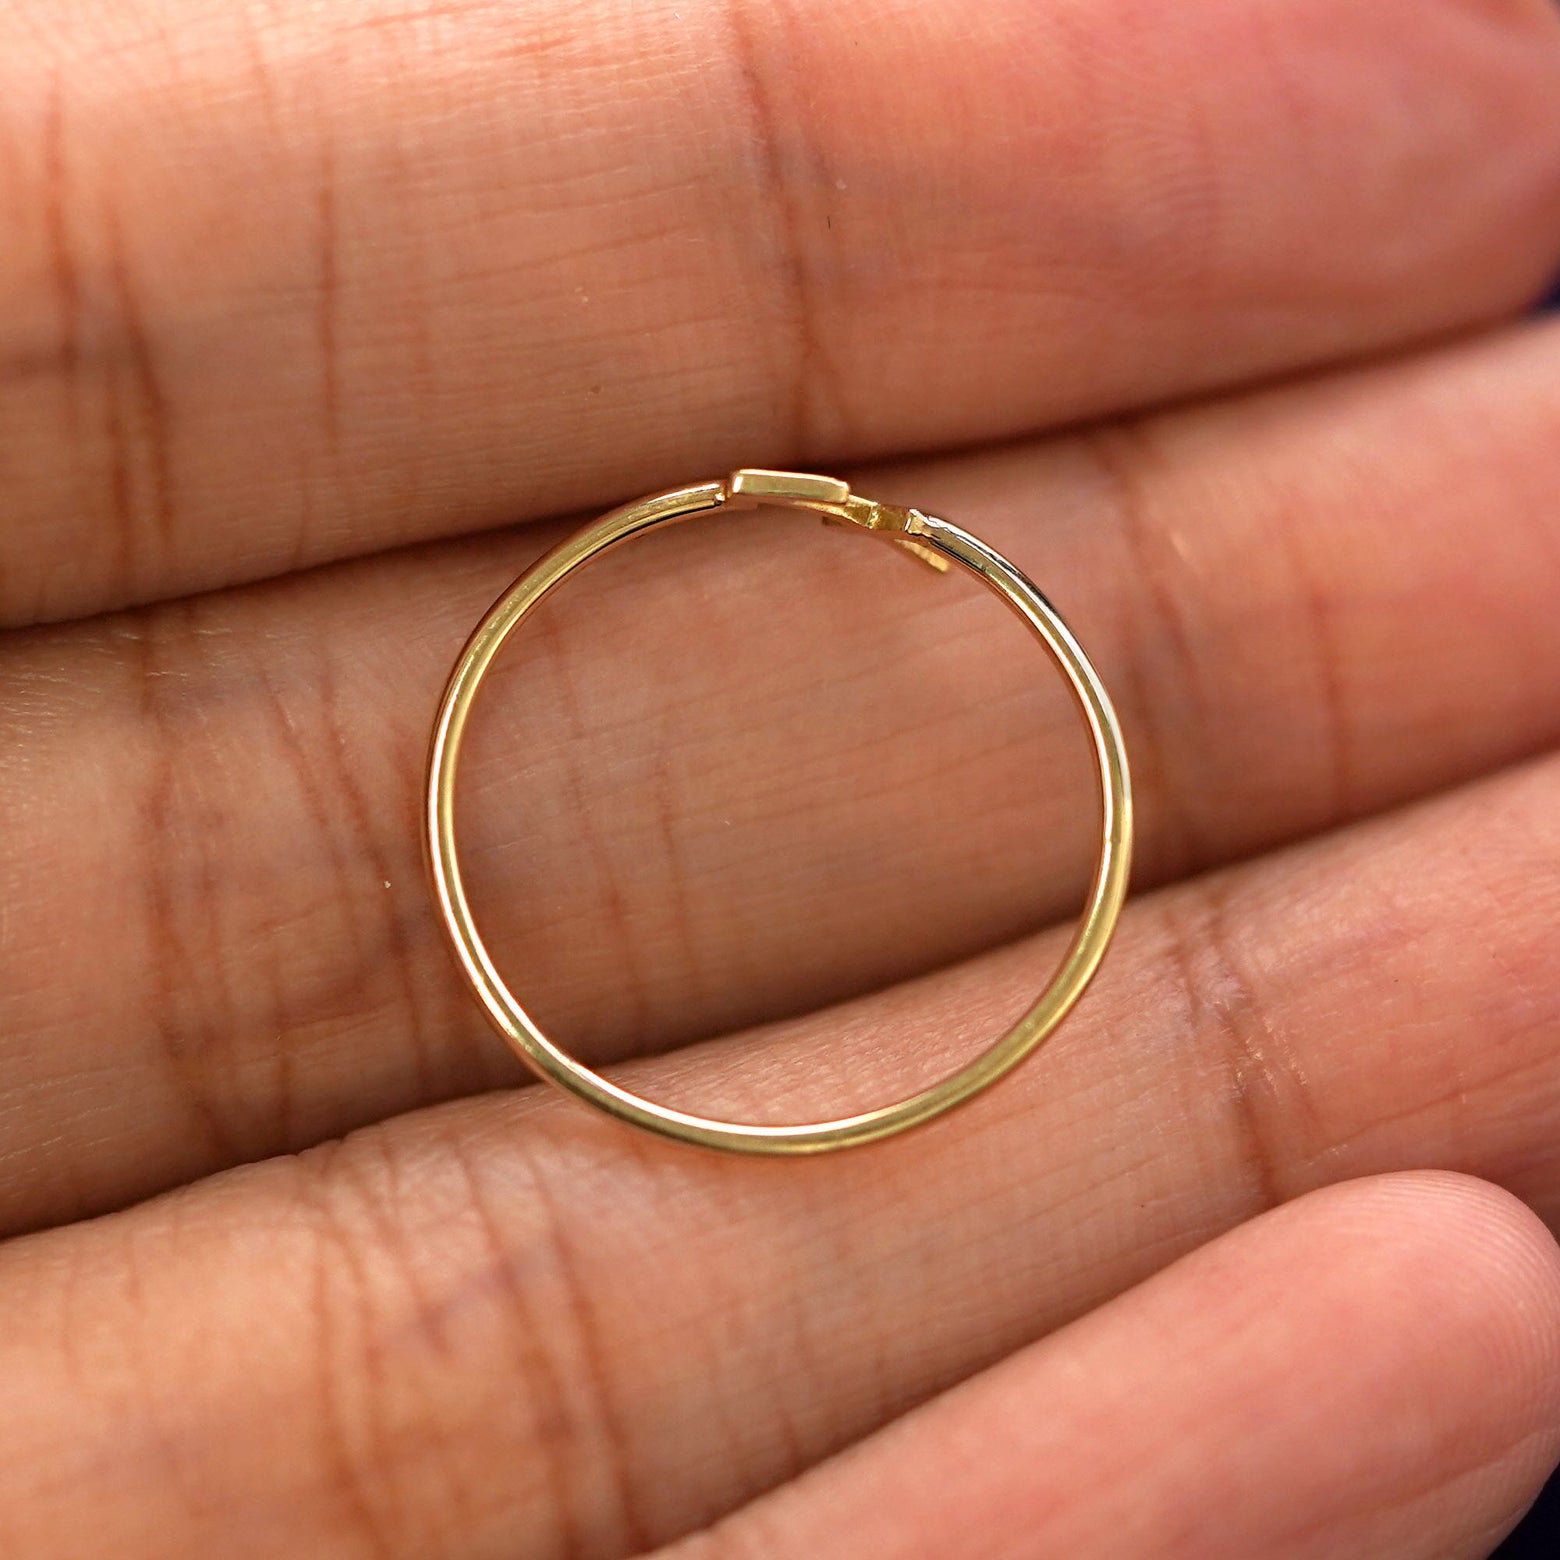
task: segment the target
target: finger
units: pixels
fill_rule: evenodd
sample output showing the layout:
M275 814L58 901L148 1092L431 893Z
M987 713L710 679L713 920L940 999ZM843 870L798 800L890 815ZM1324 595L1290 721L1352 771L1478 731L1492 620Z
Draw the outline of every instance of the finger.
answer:
M1046 1053L955 1119L873 1150L801 1163L741 1162L648 1141L546 1090L521 1091L399 1117L332 1147L217 1178L127 1213L10 1243L0 1254L0 1369L12 1406L0 1421L0 1521L91 1522L102 1551L123 1555L186 1530L194 1553L219 1525L275 1552L322 1556L347 1543L416 1557L577 1550L610 1559L686 1534L1124 1289L1211 1236L1310 1188L1378 1170L1435 1164L1485 1174L1560 1215L1554 884L1560 881L1560 758L1135 904L1090 1000ZM1053 937L793 1025L626 1066L623 1079L651 1096L746 1119L794 1119L893 1097L965 1056L1029 1001L1060 941Z
M1138 1560L1458 1560L1481 1560L1533 1499L1560 1447L1560 1252L1523 1205L1482 1183L1441 1176L1395 1176L1321 1191L1225 1236L1125 1296L988 1371L704 1534L664 1552L669 1560L730 1560L761 1555L828 1560L1025 1560L1042 1554Z
M857 13L814 0L797 7L419 4L373 0L329 7L144 0L59 14L34 0L0 21L0 123L9 237L0 266L0 454L8 511L0 542L0 621L34 621L241 580L388 544L565 510L740 465L805 463L988 438L1378 346L1513 310L1540 292L1560 254L1560 23L1540 0L1183 5L1142 28L1104 0L987 4L880 4L864 50Z
M12 641L0 661L0 708L17 739L0 752L9 917L0 946L0 1105L7 1122L0 1219L10 1230L94 1212L230 1163L303 1146L384 1114L520 1076L458 983L427 904L416 817L428 725L450 657L532 542L523 538L394 558L297 582ZM683 1043L871 991L1069 915L1081 889L1096 802L1074 714L1031 640L976 587L923 576L868 543L779 517L680 533L614 555L557 604L485 698L466 771L462 842L474 899L498 961L548 1030L597 1060ZM1163 881L1466 777L1560 738L1560 622L1553 610L1557 521L1549 496L1560 407L1554 325L1431 359L1151 421L1139 429L877 475L872 485L954 516L1012 555L1062 602L1120 704L1139 789L1138 882Z

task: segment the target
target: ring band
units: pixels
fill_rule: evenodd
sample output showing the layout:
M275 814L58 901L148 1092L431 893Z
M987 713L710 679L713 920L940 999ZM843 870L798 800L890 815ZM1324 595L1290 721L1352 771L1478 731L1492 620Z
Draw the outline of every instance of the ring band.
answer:
M976 1095L1027 1058L1054 1032L1082 995L1105 955L1125 897L1130 869L1132 814L1129 772L1119 723L1099 676L1061 617L1031 582L1002 556L960 528L916 510L872 502L833 477L745 468L726 478L662 492L614 510L541 558L492 606L457 659L434 725L428 765L425 826L434 897L462 973L500 1034L536 1074L618 1120L673 1140L724 1151L763 1155L813 1154L879 1140L935 1118ZM998 594L1038 637L1068 682L1087 731L1099 785L1100 843L1093 879L1071 943L1050 982L1033 1006L983 1053L940 1081L896 1102L838 1119L785 1125L732 1122L686 1113L629 1092L565 1053L539 1029L499 975L475 926L463 885L455 836L454 793L463 732L483 679L508 636L551 591L595 558L640 534L708 511L745 510L760 505L814 511L829 521L883 536L940 572L957 563Z

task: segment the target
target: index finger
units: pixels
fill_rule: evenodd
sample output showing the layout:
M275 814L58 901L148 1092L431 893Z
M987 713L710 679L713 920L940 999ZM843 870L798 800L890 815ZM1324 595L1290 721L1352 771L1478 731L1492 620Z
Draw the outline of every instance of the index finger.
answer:
M827 4L542 4L145 0L62 9L32 0L0 16L0 458L8 515L0 534L0 622L53 618L227 583L357 551L583 506L749 463L799 466L995 437L1368 349L1513 309L1538 290L1560 251L1560 21L1542 0L1281 0L1256 7L1195 0L1135 18L1111 0Z

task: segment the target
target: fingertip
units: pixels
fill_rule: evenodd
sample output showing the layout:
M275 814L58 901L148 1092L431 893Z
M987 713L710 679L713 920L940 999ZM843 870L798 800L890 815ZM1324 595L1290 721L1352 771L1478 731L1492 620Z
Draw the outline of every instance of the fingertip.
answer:
M1466 1304L1523 1325L1510 1342L1527 1350L1527 1363L1560 1376L1560 1246L1539 1216L1520 1199L1492 1182L1455 1171L1424 1170L1393 1173L1328 1187L1311 1195L1304 1201L1338 1206L1334 1229L1383 1247L1388 1259L1403 1266L1402 1281L1443 1305Z
M1359 1292L1374 1296L1373 1309L1394 1314L1407 1351L1423 1353L1430 1368L1414 1377L1414 1391L1383 1408L1382 1431L1406 1444L1418 1443L1434 1421L1442 1451L1422 1460L1445 1469L1444 1499L1469 1531L1482 1513L1489 1532L1504 1532L1529 1504L1560 1456L1560 1245L1538 1215L1518 1198L1490 1182L1452 1171L1412 1171L1336 1185L1302 1198L1295 1208L1313 1221L1311 1233L1340 1265L1377 1273ZM1313 1248L1312 1260L1327 1260L1324 1251Z

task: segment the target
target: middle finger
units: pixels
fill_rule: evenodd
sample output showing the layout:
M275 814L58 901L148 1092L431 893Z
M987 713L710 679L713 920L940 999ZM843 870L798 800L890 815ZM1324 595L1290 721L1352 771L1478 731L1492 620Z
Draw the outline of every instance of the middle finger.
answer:
M10 919L0 946L1 1227L16 1229L99 1210L232 1162L306 1145L391 1112L521 1075L458 985L426 903L415 815L427 726L449 660L482 609L536 542L522 538L425 551L111 621L20 636L0 649L0 711L23 738L0 753ZM1094 800L1074 717L1030 639L978 588L922 574L873 544L774 517L684 531L616 554L558 601L551 634L520 635L465 772L464 858L495 954L544 1025L592 1058L646 1052L819 1006L975 952L1064 914L1080 888ZM1006 550L1062 603L1120 701L1142 798L1141 882L1162 881L1465 777L1538 748L1560 731L1560 620L1553 611L1553 458L1560 328L1550 325L1407 364L1160 418L1126 430L875 475L870 489L946 512Z

